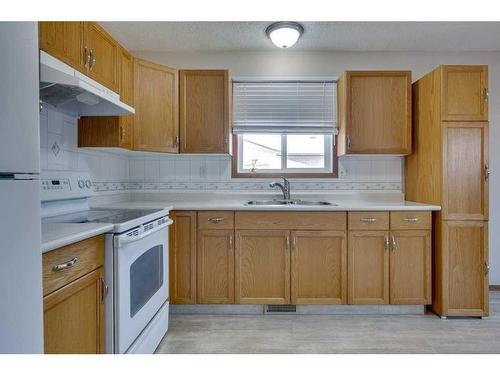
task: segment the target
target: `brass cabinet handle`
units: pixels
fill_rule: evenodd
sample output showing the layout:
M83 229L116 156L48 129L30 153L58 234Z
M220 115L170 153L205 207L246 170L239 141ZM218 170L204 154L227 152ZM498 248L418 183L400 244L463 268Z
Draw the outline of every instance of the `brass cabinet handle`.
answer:
M390 244L389 237L387 234L385 237L385 251L388 251L389 249Z
M59 271L72 267L77 263L78 259L79 258L75 257L74 258L66 262L55 265L52 268L52 270L56 272Z
M391 236L392 244L392 252L395 253L397 247L395 237L393 236Z
M372 223L377 221L377 219L372 217L367 217L369 218L361 218L360 221L363 222Z
M233 235L230 235L229 238L229 249L232 250L233 250Z
M108 286L105 282L104 278L101 277L102 293L102 300L104 300L107 295L109 291L109 287Z
M90 68L91 55L90 55L88 47L85 46L84 48L85 58L85 62L84 66L87 68Z
M404 221L414 223L420 221L420 218L416 217L408 217L403 219Z
M213 222L211 223L217 224L225 220L224 219L223 217L210 217L212 218L208 218L208 221Z

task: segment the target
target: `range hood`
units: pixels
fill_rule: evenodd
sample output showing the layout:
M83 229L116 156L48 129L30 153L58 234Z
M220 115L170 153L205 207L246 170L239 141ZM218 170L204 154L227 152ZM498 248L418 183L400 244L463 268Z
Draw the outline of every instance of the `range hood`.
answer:
M40 100L64 111L80 116L113 116L130 115L135 113L135 109L120 101L119 95L92 79L88 77L66 64L43 51L40 51Z

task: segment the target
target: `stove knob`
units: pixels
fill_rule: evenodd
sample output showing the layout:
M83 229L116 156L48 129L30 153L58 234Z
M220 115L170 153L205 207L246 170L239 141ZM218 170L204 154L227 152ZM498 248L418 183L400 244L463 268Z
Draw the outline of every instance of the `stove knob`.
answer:
M85 182L82 180L78 180L78 184L79 188L83 189L85 186Z
M85 185L87 188L91 188L92 185L91 180L87 180L85 181Z

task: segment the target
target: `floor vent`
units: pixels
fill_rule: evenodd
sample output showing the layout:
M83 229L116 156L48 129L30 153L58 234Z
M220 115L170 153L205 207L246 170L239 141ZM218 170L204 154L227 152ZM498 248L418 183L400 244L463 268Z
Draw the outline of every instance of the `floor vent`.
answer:
M265 314L292 314L296 313L296 305L266 305L265 312Z

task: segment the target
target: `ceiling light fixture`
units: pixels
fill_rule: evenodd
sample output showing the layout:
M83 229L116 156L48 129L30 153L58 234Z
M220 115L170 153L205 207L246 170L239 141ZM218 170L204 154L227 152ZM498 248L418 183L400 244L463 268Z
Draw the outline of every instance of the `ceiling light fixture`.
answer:
M303 33L304 29L302 25L298 23L294 22L277 22L268 26L266 30L266 34L270 39L277 47L286 49L292 47L298 40Z

